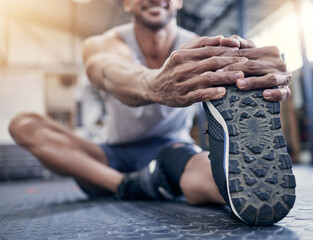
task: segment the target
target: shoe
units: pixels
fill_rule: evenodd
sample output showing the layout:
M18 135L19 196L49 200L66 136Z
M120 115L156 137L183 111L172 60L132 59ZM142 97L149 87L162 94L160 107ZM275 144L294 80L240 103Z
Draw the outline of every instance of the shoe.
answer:
M287 151L285 141L281 129L280 114L280 102L268 102L262 97L263 90L239 91L235 85L226 86L226 94L222 99L213 101L203 102L204 109L208 120L208 133L210 152L211 166L214 179L225 201L235 215L245 223L255 225L270 225L284 218L293 206L295 201L295 178L292 172L292 166L291 159Z
M175 196L173 192L166 176L158 161L154 159L149 163L146 167L139 171L129 173L125 175L118 187L116 195L117 199L126 200L173 200Z

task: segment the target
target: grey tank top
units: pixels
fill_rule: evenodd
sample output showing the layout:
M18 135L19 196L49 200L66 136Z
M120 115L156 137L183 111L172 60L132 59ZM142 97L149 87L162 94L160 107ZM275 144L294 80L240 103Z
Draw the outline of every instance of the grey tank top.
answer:
M149 138L162 136L174 139L178 141L184 141L191 142L190 131L193 121L195 110L194 106L183 108L173 108L158 104L153 104L145 106L135 107L130 107L124 104L108 93L103 93L104 101L107 113L106 119L101 138L102 141L108 144L120 144L143 140ZM116 29L124 41L130 48L132 52L134 62L141 64L146 66L146 60L137 42L133 28L133 23L126 24L116 27ZM176 50L183 44L189 42L195 38L195 34L181 28L178 28L177 37L172 50Z

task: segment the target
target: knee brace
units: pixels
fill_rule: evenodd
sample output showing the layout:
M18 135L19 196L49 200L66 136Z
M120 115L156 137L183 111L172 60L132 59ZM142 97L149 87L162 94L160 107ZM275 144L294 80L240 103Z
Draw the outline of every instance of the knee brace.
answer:
M157 200L172 199L177 196L182 194L179 184L180 178L184 170L185 166L192 156L202 151L201 148L189 143L176 143L161 150L156 159L151 161L150 164L140 171L131 173L126 175L118 187L116 196L120 199L131 200L142 199L153 199Z

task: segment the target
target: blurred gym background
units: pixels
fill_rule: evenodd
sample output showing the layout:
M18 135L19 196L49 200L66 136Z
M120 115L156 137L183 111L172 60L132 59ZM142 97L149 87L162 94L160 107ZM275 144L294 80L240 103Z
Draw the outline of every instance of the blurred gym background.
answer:
M105 122L105 109L98 93L89 83L84 71L81 55L83 41L90 36L102 33L113 26L129 22L131 17L123 11L122 0L0 0L0 181L17 179L40 178L54 178L53 174L42 168L39 163L32 155L15 145L7 130L10 119L20 112L30 111L48 115L73 129L79 135L99 142L98 130ZM313 0L184 0L184 6L178 15L178 24L201 35L215 36L221 34L225 36L236 34L254 41L258 46L275 45L280 48L283 59L287 62L288 70L293 73L293 81L291 85L292 96L282 103L282 113L283 128L290 153L295 164L312 164L313 146L313 80L312 76L313 48ZM204 128L204 118L199 111L191 134L199 144L204 145L205 141L202 132Z

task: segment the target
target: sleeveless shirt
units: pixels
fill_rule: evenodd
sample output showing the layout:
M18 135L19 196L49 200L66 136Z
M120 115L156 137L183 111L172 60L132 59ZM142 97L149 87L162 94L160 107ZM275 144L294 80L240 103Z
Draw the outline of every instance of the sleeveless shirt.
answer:
M137 107L131 107L126 105L108 93L102 91L102 94L107 113L103 130L101 136L103 142L111 145L129 143L155 137L167 137L179 141L193 142L190 136L190 130L192 126L195 111L195 107L191 106L183 108L175 108L157 104L153 104ZM137 41L133 28L133 23L126 24L116 27L116 29L124 41L130 48L132 52L133 62L147 66L146 61ZM178 28L177 36L173 46L172 51L177 50L181 45L190 41L195 38L195 34L179 27Z

